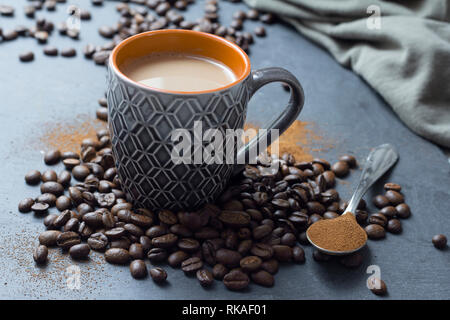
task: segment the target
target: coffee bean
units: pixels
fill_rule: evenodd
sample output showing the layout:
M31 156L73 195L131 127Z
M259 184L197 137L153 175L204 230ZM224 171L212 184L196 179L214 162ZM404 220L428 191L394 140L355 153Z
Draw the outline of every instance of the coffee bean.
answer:
M259 16L259 12L258 11L254 9L250 9L246 14L246 17L251 20L257 20Z
M203 267L203 263L200 258L196 257L192 257L183 261L181 265L181 268L185 273L190 274L195 273L195 272Z
M34 213L38 214L42 214L46 212L47 212L48 208L50 207L49 204L40 202L35 202L31 207L31 209Z
M19 35L15 30L4 30L2 33L2 37L4 41L11 41L17 39Z
M44 47L43 51L45 55L50 56L57 56L58 54L58 49L55 47L51 46L48 46Z
M71 202L70 198L64 195L63 195L59 197L58 197L56 201L56 206L59 211L63 211L70 208L71 206Z
M94 53L93 52L92 58L94 62L98 65L105 65L107 62L111 53L111 50L102 50Z
M396 191L392 190L388 190L387 192L386 190L385 196L390 202L393 206L396 206L403 203L404 201L404 196L400 193Z
M228 272L228 270L224 265L220 264L215 264L217 265L214 265L212 273L213 273L214 278L218 280L222 280L224 277Z
M72 231L77 232L79 227L79 222L78 218L70 218L66 223L64 226L63 231ZM56 218L55 219L56 221Z
M249 278L246 274L241 271L237 270L232 270L224 276L223 281L223 282L227 289L231 290L236 291L242 290L248 287L249 282Z
M240 211L228 211L224 210L226 211L222 211L218 218L222 222L226 225L230 226L231 227L243 227L248 225L250 221L250 217L246 212Z
M370 224L364 228L367 234L370 239L380 239L385 237L385 229L381 226L378 224Z
M85 165L76 165L72 170L72 174L74 178L80 181L82 181L88 176L90 172L89 168Z
M298 246L294 246L292 249L292 257L294 262L299 263L304 263L305 261L305 254L304 249Z
M164 261L168 256L168 254L166 250L162 248L153 248L149 250L147 256L152 263Z
M287 262L291 260L292 260L293 255L292 248L288 247L290 246L282 245L273 245L272 248L273 248L274 256L275 259L281 262Z
M357 166L357 162L356 158L352 155L347 155L349 154L345 155L344 155L339 158L339 161L343 161L347 163L350 168L355 168Z
M44 161L47 165L51 165L55 164L59 162L61 158L61 152L58 150L51 150L47 152L46 152L44 156Z
M386 206L388 207L385 207L380 210L380 214L382 214L389 219L390 219L396 216L398 213L395 207L391 206Z
M54 195L49 193L46 193L39 195L35 200L36 203L43 203L47 204L51 207L55 205L57 200L57 197Z
M40 171L36 170L30 170L25 176L25 180L27 184L31 185L35 185L41 182L41 175Z
M337 162L331 166L331 170L335 173L336 176L341 178L346 176L349 172L349 164L345 161L339 161Z
M76 233L72 231L67 231L69 232L63 232L58 235L56 239L56 244L60 247L64 249L68 249L71 247L75 245L80 244L81 240L79 235Z
M261 265L261 269L262 269L272 274L276 274L277 273L279 268L279 264L277 260L273 259L269 259L271 260L264 261Z
M57 227L55 228L60 228L66 224L68 222L72 215L70 210L64 210L53 222L53 226Z
M260 15L259 20L264 23L269 24L273 23L275 19L273 15L274 14L268 13Z
M390 183L392 182L384 184L384 188L386 191L391 190L398 192L400 192L402 188L401 187L401 186L395 183Z
M394 234L397 234L402 232L402 225L400 220L396 219L390 219L387 224L387 228L386 226L387 231L388 231Z
M26 198L22 200L21 200L18 205L18 210L23 213L27 213L31 211L33 206L35 202L32 198Z
M248 256L241 259L239 264L243 271L249 272L253 272L257 270L261 267L262 262L261 258L260 258L256 256Z
M36 9L35 7L31 5L28 5L24 7L24 12L26 16L30 18L34 18Z
M99 232L100 233L95 233L90 236L87 241L89 246L92 250L101 251L105 249L107 247L108 243L108 239L104 234Z
M272 232L272 227L268 225L263 225L259 226L254 229L253 230L253 238L257 240L264 238Z
M213 275L209 270L205 269L201 269L196 272L196 276L198 280L203 287L208 287L212 285L214 280Z
M47 170L42 174L41 178L43 182L46 182L51 181L56 182L57 180L57 173L53 170Z
M72 57L76 56L76 50L74 48L70 48L71 47L67 48L63 48L61 51L61 56L66 57Z
M128 251L122 248L111 248L105 251L105 258L108 263L115 264L125 264L130 260L130 256Z
M70 172L64 170L60 172L57 177L57 182L59 183L64 187L70 186L71 176Z
M251 277L252 281L259 285L267 287L272 287L274 284L275 280L272 274L264 270L261 270L253 273L251 273Z
M38 264L45 264L47 260L48 254L48 248L44 245L40 245L34 250L33 257L34 261Z
M447 244L447 240L446 236L442 234L438 234L438 235L433 236L432 241L433 245L438 249L442 249L446 248Z
M260 26L254 29L254 31L255 35L259 37L264 37L266 36L266 32L264 27Z
M25 62L29 62L34 60L34 53L30 51L26 51L26 52L20 54L19 57L20 61Z
M238 252L233 250L227 249L222 248L222 249L217 250L216 255L216 261L221 264L222 264L227 267L231 268L239 266L240 261L242 258L241 254Z
M266 244L262 243L257 243L253 245L250 251L252 254L253 255L257 256L264 260L266 260L270 259L273 255L274 252L272 247Z
M133 260L130 264L129 269L130 267L130 272L133 278L137 279L141 279L146 277L148 274L147 268L144 261L140 259L136 259L138 260Z
M383 214L379 213L375 213L371 215L370 214L369 221L368 219L369 224L377 224L383 227L386 227L388 221L386 217Z
M381 195L378 195L373 198L373 203L377 208L381 209L385 207L390 205L390 203L389 199L385 196Z
M60 231L54 230L43 231L39 236L39 243L48 247L55 246L57 243L57 238L61 233Z
M89 257L90 250L89 246L86 244L78 244L70 247L69 252L69 253L72 259L77 260L82 260L87 259L88 255Z
M154 282L159 283L165 282L167 278L167 274L165 270L161 268L157 267L158 268L154 268L150 269L150 272L149 272Z
M91 0L92 5L97 6L102 6L103 4L103 0Z
M160 221L161 222L168 225L173 225L179 222L176 215L172 212L168 210L161 210L158 215L158 217Z
M408 218L411 214L410 207L406 204L404 203L398 204L395 208L397 212L396 216L400 218L404 219Z
M384 295L387 293L387 287L384 281L380 279L373 276L367 280L367 285L371 292L377 295L383 296Z
M173 246L177 243L178 237L175 235L171 233L160 236L152 239L152 244L154 247L161 248L169 248Z
M195 252L199 250L200 248L200 244L197 240L189 238L185 238L180 240L179 240L177 246L182 250L188 252Z
M176 268L176 267L180 267L182 262L187 259L189 258L189 254L183 251L179 250L172 253L168 258L168 262L170 266Z
M363 259L362 255L358 252L348 255L345 256L340 259L340 263L349 268L354 268L358 267L362 264L363 260Z

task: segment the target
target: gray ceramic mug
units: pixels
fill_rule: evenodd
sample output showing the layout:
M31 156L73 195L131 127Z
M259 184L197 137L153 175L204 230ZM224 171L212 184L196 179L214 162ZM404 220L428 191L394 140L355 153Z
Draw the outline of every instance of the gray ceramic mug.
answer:
M297 79L289 72L280 68L267 68L251 72L249 59L245 52L236 45L220 37L205 33L187 30L158 30L139 34L125 40L114 49L109 59L107 96L109 116L108 120L116 166L122 186L136 206L151 209L194 209L205 203L214 201L225 187L236 168L234 164L175 164L171 159L171 154L174 143L171 139L171 132L176 129L192 129L195 121L202 121L203 129L215 128L225 133L226 129L242 129L245 121L248 101L259 88L271 82L283 82L289 86L291 95L288 105L277 119L266 129L279 129L280 135L295 120L303 107L304 99L303 89ZM173 52L198 55L208 57L224 63L238 76L236 81L222 88L197 92L181 92L151 88L132 80L120 71L125 62L156 52ZM259 137L257 137L237 152L246 153L251 147L257 145Z

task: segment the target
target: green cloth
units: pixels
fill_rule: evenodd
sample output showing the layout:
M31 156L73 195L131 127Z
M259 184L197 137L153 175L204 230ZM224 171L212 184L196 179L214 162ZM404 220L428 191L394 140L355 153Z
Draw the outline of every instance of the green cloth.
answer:
M450 147L450 2L446 0L411 0L395 1L359 0L245 0L248 5L263 11L272 12L291 24L302 34L325 48L342 65L350 68L374 88L390 105L404 123L421 136L443 146ZM372 17L372 11L368 13L368 8L374 5L379 7L381 16L379 29L367 27L368 17Z

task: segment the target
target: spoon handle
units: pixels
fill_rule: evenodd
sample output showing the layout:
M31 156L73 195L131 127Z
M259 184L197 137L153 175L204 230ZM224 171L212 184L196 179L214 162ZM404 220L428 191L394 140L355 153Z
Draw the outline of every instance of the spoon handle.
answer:
M358 185L345 211L346 212L350 212L354 214L362 197L372 185L376 181L390 168L395 164L398 159L398 154L395 149L391 144L384 144L375 148L370 152L363 169Z

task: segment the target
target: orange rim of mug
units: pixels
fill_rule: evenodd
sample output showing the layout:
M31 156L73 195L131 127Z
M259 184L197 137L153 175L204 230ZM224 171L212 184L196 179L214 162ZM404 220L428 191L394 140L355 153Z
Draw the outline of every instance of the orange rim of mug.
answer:
M112 52L110 58L110 65L120 77L134 84L143 88L166 93L181 94L204 94L219 91L230 88L244 80L250 73L251 67L248 55L237 45L221 37L207 33L191 30L169 29L140 33L124 40L115 47ZM157 52L177 52L203 56L211 58L221 62L226 65L233 71L237 78L235 81L225 86L213 89L197 91L179 91L156 88L145 85L131 79L122 73L119 66L129 59L134 59Z

